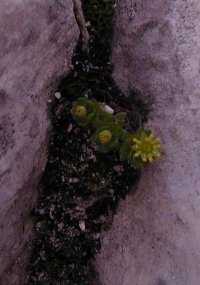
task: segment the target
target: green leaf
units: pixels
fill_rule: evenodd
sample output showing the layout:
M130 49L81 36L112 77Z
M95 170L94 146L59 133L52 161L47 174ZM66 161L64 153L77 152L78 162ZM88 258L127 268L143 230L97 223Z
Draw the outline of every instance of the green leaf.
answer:
M116 124L122 127L125 123L126 117L127 117L127 113L125 112L121 112L119 113L114 116L114 121L115 119Z
M127 144L123 144L120 149L119 152L121 162L122 161L128 160L127 159L127 158L129 151Z
M125 130L121 128L119 130L119 137L122 142L124 142L130 138L131 136L131 134Z

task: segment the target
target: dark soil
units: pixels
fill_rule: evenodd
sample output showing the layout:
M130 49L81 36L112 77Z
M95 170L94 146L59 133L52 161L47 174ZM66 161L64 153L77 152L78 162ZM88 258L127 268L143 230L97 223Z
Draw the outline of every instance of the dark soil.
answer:
M78 127L71 114L72 102L84 95L109 105L117 112L124 110L128 112L126 124L126 129L133 132L139 128L146 118L147 112L145 105L137 99L139 95L134 92L127 98L117 87L111 75L111 67L108 56L109 45L106 39L99 46L99 29L95 20L93 24L94 32L90 31L91 38L89 50L83 54L80 41L73 58L74 70L67 78L63 79L58 89L61 94L61 99L55 99L52 108L52 121L53 129L49 145L48 162L40 185L38 205L33 214L36 219L37 238L35 242L29 266L30 280L28 284L41 284L90 285L95 283L96 274L94 264L94 259L101 246L100 238L102 230L108 228L111 224L113 215L116 211L119 201L124 198L138 178L140 174L127 164L120 162L118 152L110 152L106 154L99 152L97 146L91 143L90 138L94 130L90 127ZM111 10L111 1L102 1L105 5L101 7L104 21L100 28L101 32L110 24ZM87 12L101 1L89 0L83 1L86 17ZM98 50L105 51L101 61L98 56ZM89 19L92 24L91 16L89 12ZM109 4L109 9L105 7Z

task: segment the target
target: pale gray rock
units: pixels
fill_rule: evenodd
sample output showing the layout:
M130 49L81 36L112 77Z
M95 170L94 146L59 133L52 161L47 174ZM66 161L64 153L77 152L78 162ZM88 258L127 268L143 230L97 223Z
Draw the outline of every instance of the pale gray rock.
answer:
M137 195L130 195L121 204L113 226L109 232L104 234L102 250L97 263L102 285L186 285L199 284L200 268L200 130L200 77L199 73L200 61L200 2L193 0L177 1L153 0L139 0L135 1L125 0L117 0L115 16L115 33L113 47L112 61L114 65L114 76L121 88L127 93L134 87L138 88L146 99L153 103L148 125L153 131L162 140L164 153L162 158L144 170L138 186Z
M23 285L18 279L8 281L4 274L22 251L23 247L32 234L32 224L28 219L29 214L35 203L37 195L37 186L46 163L48 135L50 124L48 110L50 106L49 99L55 100L54 94L61 78L69 74L73 51L79 36L79 30L74 16L72 0L50 0L46 1L38 0L0 0L0 268L1 284Z

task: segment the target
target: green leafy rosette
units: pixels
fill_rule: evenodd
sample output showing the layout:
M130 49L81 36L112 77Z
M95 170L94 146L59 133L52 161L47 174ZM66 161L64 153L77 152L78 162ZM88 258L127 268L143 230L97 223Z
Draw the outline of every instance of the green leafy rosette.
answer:
M101 151L105 153L118 148L120 143L120 139L121 133L123 130L118 126L114 123L109 123L111 124L106 124L98 128L91 138L93 142L98 144Z
M73 107L71 111L72 114L74 118L80 126L86 126L90 123L92 122L92 123L96 121L99 115L100 110L99 109L99 104L94 99L90 100L89 99L84 97L80 97L77 101L73 103Z

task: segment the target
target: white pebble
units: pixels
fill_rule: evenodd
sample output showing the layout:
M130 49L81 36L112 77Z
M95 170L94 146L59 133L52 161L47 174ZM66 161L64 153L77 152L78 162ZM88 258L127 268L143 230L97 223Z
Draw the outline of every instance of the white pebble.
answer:
M101 105L100 103L100 108L105 112L112 114L114 114L114 110L109 106L103 103Z
M61 98L61 93L60 92L56 92L55 95L56 98L59 99Z
M68 182L71 183L73 182L73 178L69 178Z
M88 21L85 25L86 27L90 27L91 25L90 21Z
M73 128L72 124L69 124L67 131L68 133L71 132L72 128Z
M85 231L86 225L85 227L85 222L83 221L82 220L79 224L80 229L83 231Z

